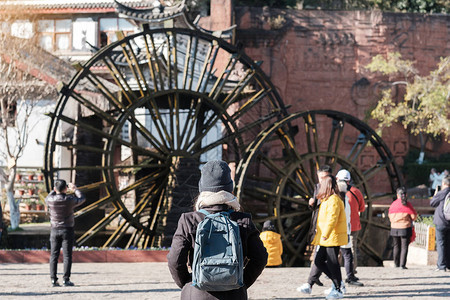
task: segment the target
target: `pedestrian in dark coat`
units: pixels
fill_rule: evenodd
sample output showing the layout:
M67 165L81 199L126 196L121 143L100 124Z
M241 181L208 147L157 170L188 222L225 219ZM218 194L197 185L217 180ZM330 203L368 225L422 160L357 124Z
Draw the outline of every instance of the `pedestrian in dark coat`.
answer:
M55 181L54 190L47 196L45 200L50 217L51 228L50 239L51 250L50 255L50 273L52 286L56 287L60 286L57 276L57 265L61 247L63 248L64 265L63 286L73 286L74 282L70 281L72 261L72 250L74 242L74 209L85 202L86 198L76 187L74 184L70 183L68 187L65 180L59 179ZM74 194L68 195L66 193L68 188L74 192Z
M167 257L169 269L175 282L181 289L181 299L203 300L216 299L228 299L233 300L248 299L247 290L256 280L263 270L267 262L268 254L259 236L259 232L253 224L250 214L241 212L238 200L232 193L233 189L233 182L231 178L231 172L227 164L222 161L210 161L203 167L199 187L200 194L195 203L195 211L182 214L178 222L178 227L173 238L171 248ZM239 226L245 264L244 273L244 286L238 289L220 292L214 292L204 291L192 286L192 273L189 271L193 261L194 246L197 226L206 216L202 213L197 211L200 209L204 209L211 213L234 210L230 215L230 219L237 222Z
M442 181L442 191L437 191L431 200L430 205L435 208L434 217L434 221L433 221L436 226L436 246L438 254L437 267L436 271L443 271L450 270L450 220L446 220L444 214L444 204L446 196L450 193L450 176L446 176Z

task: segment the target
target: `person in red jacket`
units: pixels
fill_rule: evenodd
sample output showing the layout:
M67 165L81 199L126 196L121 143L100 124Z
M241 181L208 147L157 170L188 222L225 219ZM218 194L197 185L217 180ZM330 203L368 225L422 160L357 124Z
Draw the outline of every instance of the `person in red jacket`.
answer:
M390 234L393 240L393 255L395 266L403 269L407 269L406 264L409 243L413 234L413 226L412 222L418 217L417 213L410 202L407 201L406 187L401 187L397 189L397 199L391 205L389 209L389 217L391 224L391 230Z
M365 210L365 203L363 195L359 189L350 185L351 175L349 171L345 169L341 169L336 176L338 182L345 182L347 185L346 197L350 207L350 216L351 232L349 244L349 247L341 247L341 252L343 256L347 277L346 282L351 285L362 286L363 284L359 282L359 278L355 276L357 264L357 238L358 234L361 229L360 217L359 214Z

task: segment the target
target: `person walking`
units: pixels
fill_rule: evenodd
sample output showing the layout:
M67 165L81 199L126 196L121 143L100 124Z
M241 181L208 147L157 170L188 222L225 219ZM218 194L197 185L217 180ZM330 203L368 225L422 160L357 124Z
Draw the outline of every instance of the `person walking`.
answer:
M407 201L406 187L401 187L397 189L397 199L391 205L389 209L389 217L391 224L391 229L390 234L393 239L393 255L395 267L400 267L403 269L407 269L406 265L408 249L412 234L413 226L412 222L417 218L417 213L410 202Z
M443 271L450 270L450 220L445 219L444 210L444 205L446 198L450 192L450 176L446 176L442 181L442 191L437 191L433 197L430 201L430 205L435 208L434 217L434 221L433 221L436 226L436 246L438 255L437 266L436 271Z
M269 220L264 222L262 230L260 237L268 253L268 259L267 266L270 267L280 266L282 263L282 259L283 247L280 234L276 232L275 225Z
M365 211L365 203L364 198L360 190L350 184L351 179L351 175L349 171L344 168L337 173L336 178L338 182L338 185L342 184L345 191L345 196L348 201L350 212L350 222L351 232L349 238L349 245L341 247L341 251L343 258L347 276L346 283L357 286L363 286L358 277L355 276L357 264L357 238L358 234L361 229L360 217L360 213Z
M435 168L431 168L429 177L430 187L430 195L434 195L436 190L436 188L438 185L438 183L440 175L436 170Z
M318 182L315 187L313 194L308 203L309 207L312 211L311 221L310 226L308 233L308 242L311 244L313 241L316 234L317 220L319 210L321 202L317 197L318 189L319 191L320 184L325 177L331 175L333 169L328 165L323 165L318 169L317 174ZM322 273L313 262L312 262L309 276L307 282L298 287L297 290L298 291L305 294L311 294L312 288L316 283L319 286L323 286L323 283L319 279ZM314 252L314 256L315 256L319 247L315 247Z
M321 203L317 219L316 234L312 243L313 245L320 246L315 256L314 263L320 271L324 273L331 279L333 284L330 292L327 296L326 299L338 299L343 298L343 292L344 282L343 284L338 257L340 246L348 244L347 229L347 224L345 212L344 201L340 198L337 183L335 179L332 175L328 175L321 181L317 196Z
M65 180L59 179L54 182L54 190L47 196L45 200L48 211L50 215L51 230L50 239L51 250L50 263L50 271L51 283L53 287L60 286L57 276L57 265L61 247L63 250L64 263L63 286L74 286L74 283L70 281L72 261L72 250L74 242L74 208L80 205L85 201L85 197L75 185L70 183L68 187ZM73 195L66 195L68 189L75 192Z
M175 282L181 289L181 299L201 300L206 299L248 299L247 290L256 280L262 272L266 265L268 256L267 252L260 238L260 234L253 223L250 214L242 212L238 199L233 194L233 182L231 178L231 170L225 161L210 161L203 166L199 183L199 189L200 193L195 202L194 211L182 214L178 222L178 226L173 238L170 251L167 257L169 270ZM205 219L205 214L200 211L205 210L209 213L226 212L232 210L228 217L232 220L237 222L242 243L242 253L247 263L243 271L244 285L240 288L223 291L207 291L199 289L192 284L192 274L187 267L191 267L194 260L194 252L197 226Z

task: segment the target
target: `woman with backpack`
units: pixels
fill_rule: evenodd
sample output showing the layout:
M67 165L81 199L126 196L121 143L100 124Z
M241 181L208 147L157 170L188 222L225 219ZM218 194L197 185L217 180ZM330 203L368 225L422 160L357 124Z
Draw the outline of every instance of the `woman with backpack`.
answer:
M413 226L412 222L417 218L417 213L410 202L407 201L406 187L401 187L396 190L397 198L391 205L389 209L389 217L391 224L391 230L390 234L393 239L393 258L396 267L400 267L403 269L407 269L406 262L409 244L413 233Z
M247 290L256 280L263 270L267 262L267 252L259 236L259 232L253 223L250 214L241 212L239 201L233 194L233 183L229 166L223 161L210 161L203 166L199 183L199 195L195 202L194 211L182 214L178 222L178 226L173 238L171 248L167 257L169 270L175 282L181 289L181 299L191 299L195 300L210 299L248 299ZM219 279L210 274L202 274L202 270L196 266L202 258L205 261L230 254L226 247L229 243L212 242L210 246L205 242L209 238L213 239L216 233L212 232L213 226L209 228L211 234L204 234L205 230L214 220L223 220L217 226L226 224L226 228L216 234L224 233L227 227L230 231L223 234L222 239L239 237L237 253L242 252L242 256L235 264L228 266L232 270L244 273L236 281L231 279ZM246 262L245 269L238 263L241 259ZM235 286L231 289L221 284L230 283ZM224 272L218 271L219 277ZM235 275L235 271L231 271L231 275ZM217 265L217 268L227 267ZM188 265L192 271L190 273Z
M329 299L336 299L343 298L343 293L344 285L342 278L338 256L341 247L348 243L346 214L345 213L344 202L341 198L336 180L332 175L328 175L321 180L317 196L321 203L319 210L317 219L316 234L312 243L314 245L320 246L315 256L314 263L320 271L324 272L333 282L332 287L326 298Z

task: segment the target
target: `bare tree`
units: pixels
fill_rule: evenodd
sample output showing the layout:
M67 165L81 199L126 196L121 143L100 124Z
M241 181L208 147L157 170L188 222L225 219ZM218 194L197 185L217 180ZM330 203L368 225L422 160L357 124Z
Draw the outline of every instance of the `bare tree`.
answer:
M36 46L36 37L28 36L21 38L10 36L10 26L14 21L16 14L7 14L3 13L0 17L0 22L2 26L0 34L0 156L7 164L7 181L5 187L10 210L11 229L15 229L19 226L20 218L19 206L20 200L14 198L14 186L17 169L17 161L23 155L25 147L29 141L29 134L37 122L32 122L31 116L44 99L54 98L56 94L55 88L50 85L42 79L43 74L38 66L27 63L35 57L39 58L40 54L43 50ZM41 66L46 61L40 61ZM30 34L25 31L25 35Z

